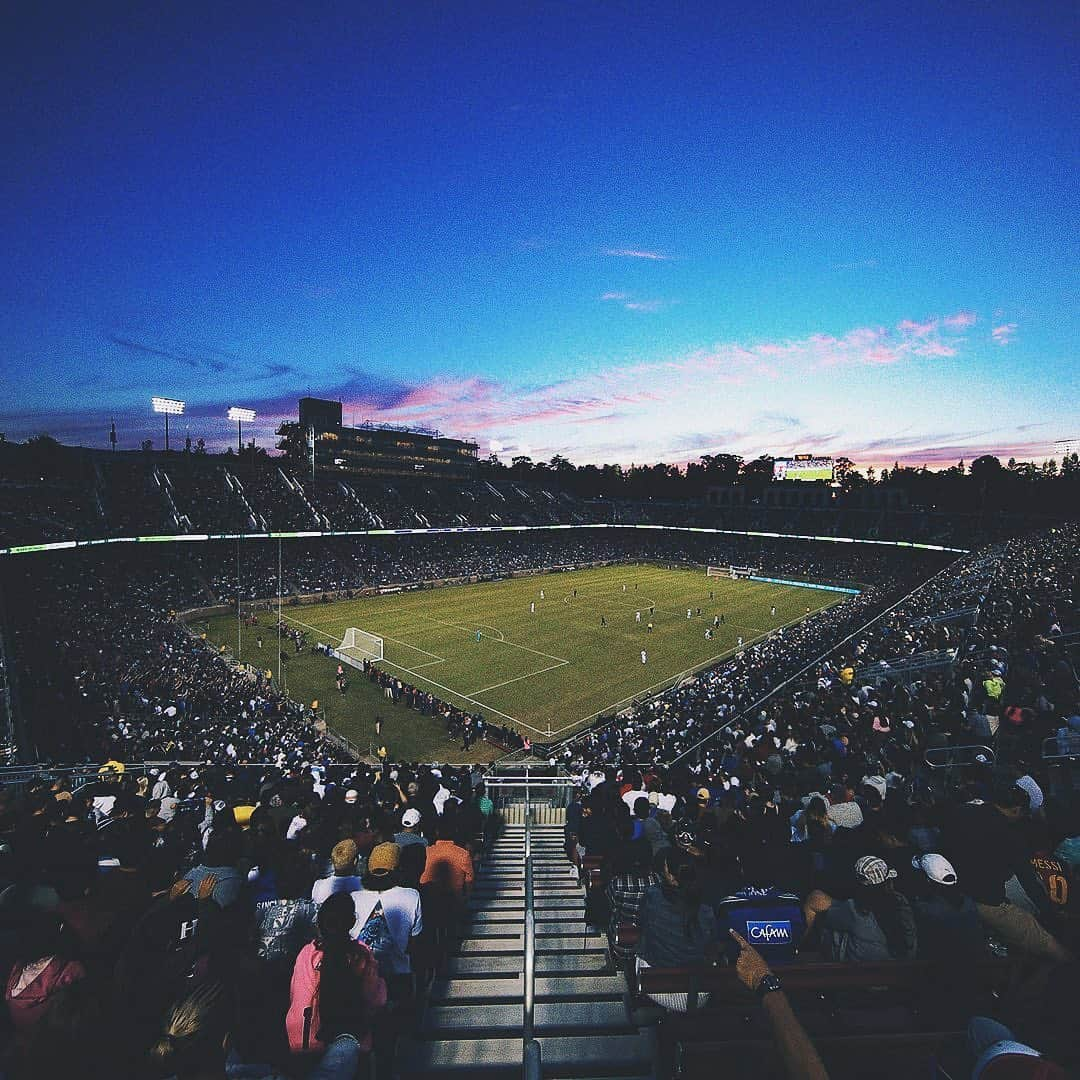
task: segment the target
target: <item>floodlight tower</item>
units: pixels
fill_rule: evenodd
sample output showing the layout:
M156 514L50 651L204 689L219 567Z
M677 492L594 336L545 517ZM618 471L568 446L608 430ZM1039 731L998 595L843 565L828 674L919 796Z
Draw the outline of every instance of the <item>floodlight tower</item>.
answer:
M151 397L153 412L165 415L165 451L169 451L169 415L183 415L185 406L185 401L160 397Z
M254 422L256 415L254 410L238 407L229 407L227 415L227 419L236 421L238 426L238 454L242 454L243 447L242 436L242 422Z

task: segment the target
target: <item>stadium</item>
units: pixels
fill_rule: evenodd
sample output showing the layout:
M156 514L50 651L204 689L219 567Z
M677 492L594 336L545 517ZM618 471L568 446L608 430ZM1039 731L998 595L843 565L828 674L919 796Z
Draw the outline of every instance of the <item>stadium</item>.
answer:
M3 361L0 449L0 1080L867 1080L1063 1080L1080 1066L1080 474L1074 266L1075 21L998 6L755 10L692 1L684 5L226 5L13 12L5 27Z

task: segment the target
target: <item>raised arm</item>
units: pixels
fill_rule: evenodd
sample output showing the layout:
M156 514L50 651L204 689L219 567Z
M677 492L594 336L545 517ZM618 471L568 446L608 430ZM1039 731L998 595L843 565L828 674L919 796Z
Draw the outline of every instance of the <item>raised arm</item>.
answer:
M778 981L764 959L744 938L734 931L729 932L740 948L736 968L737 974L743 985L759 996L787 1076L791 1080L828 1080L827 1071L810 1038L796 1017L785 994L782 989L768 989L769 984L778 985ZM764 988L762 983L768 976L769 981Z

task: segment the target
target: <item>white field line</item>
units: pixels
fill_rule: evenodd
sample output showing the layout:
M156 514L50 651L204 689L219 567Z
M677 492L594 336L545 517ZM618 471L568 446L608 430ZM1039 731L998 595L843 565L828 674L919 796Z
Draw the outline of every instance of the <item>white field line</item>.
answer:
M473 705L479 709L494 713L516 725L527 728L537 734L550 738L569 730L582 727L585 723L606 712L612 711L633 702L637 698L648 695L662 687L673 685L685 678L735 654L739 649L735 647L703 661L677 674L670 676L651 686L635 693L631 697L604 707L578 720L568 723L557 729L540 729L458 691L437 682L411 668L386 660L382 662L391 666ZM743 648L747 648L768 635L804 620L808 616L804 614L795 617L770 631L764 631L759 636L744 643ZM568 665L571 661L549 655L509 641L502 642L560 662L545 670ZM325 632L283 613L282 618L312 631L326 640L331 640ZM428 616L428 621L458 629L468 630L471 628L447 622ZM785 592L798 587L770 585L770 588ZM541 672L534 672L511 681L518 681L523 678L530 678ZM418 648L402 642L397 642L413 649Z
M539 735L544 735L544 731L486 704L476 700L435 681L411 668L384 659L381 663L388 665L408 674L419 680L446 692L454 697L468 702L478 709L493 713L514 724L526 727ZM325 632L292 617L282 614L282 618L312 631L325 640L331 640Z
M474 696L485 693L488 691L509 685L515 682L535 677L545 672L557 669L570 663L570 661L563 661L535 671L513 678L481 689L470 691L470 695Z
M690 676L711 666L718 661L728 658L741 650L736 646L677 674L669 677L620 701L596 711L577 721L572 722L550 732L544 732L548 736L558 735L565 731L580 727L589 721L606 712L617 710L621 706L629 705L637 698L648 695L662 687L672 686ZM768 631L763 631L756 637L743 643L742 649L747 648L773 633L802 621L807 617L804 613ZM781 589L794 588L791 586L780 586Z
M416 665L420 667L433 666L437 664L446 662L446 658L399 639L394 638L384 634L377 634L377 636L432 658L430 661ZM331 642L335 639L326 633L326 631L320 630L293 617L283 614L281 618L311 631Z

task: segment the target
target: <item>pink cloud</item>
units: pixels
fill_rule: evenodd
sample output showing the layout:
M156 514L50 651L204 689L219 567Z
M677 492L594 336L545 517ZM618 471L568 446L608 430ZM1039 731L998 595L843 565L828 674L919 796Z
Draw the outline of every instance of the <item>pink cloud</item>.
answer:
M928 357L935 357L942 358L955 356L957 352L956 348L936 340L919 343L911 351L916 355Z
M976 323L977 317L975 313L964 311L960 311L950 315L946 316L942 321L945 326L951 329L965 329L970 327Z
M652 261L670 261L671 256L657 251L631 248L608 248L604 250L604 254L617 257L641 259Z
M927 322L921 323L906 319L898 324L897 328L901 333L918 337L925 337L932 333L936 330L938 325L937 320L931 320Z
M624 304L625 310L644 312L655 312L659 310L663 307L663 301L657 300L644 300L640 301L630 301Z
M991 334L994 341L1001 346L1006 346L1010 344L1018 328L1017 323L1006 323L993 328Z

